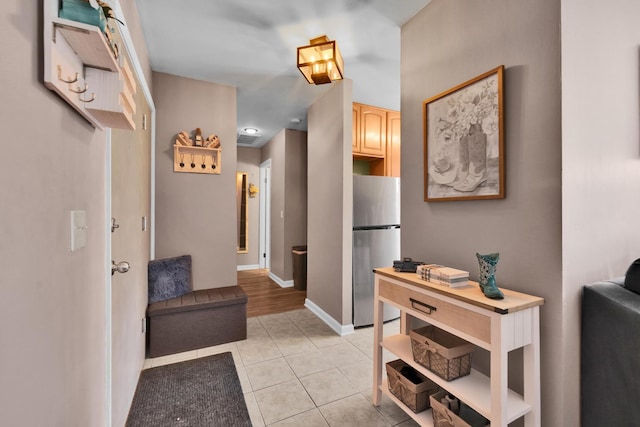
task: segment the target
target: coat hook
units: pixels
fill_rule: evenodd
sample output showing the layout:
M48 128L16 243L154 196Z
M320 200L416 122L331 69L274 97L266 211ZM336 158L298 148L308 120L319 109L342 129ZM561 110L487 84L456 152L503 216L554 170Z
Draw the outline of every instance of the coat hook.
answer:
M78 93L78 98L81 102L85 103L89 103L95 100L96 96L95 92L94 94L93 92L92 95L90 99L83 99Z
M85 82L84 89L80 89L80 88L78 85L74 90L70 85L69 90L72 92L79 94L81 94L87 91L88 87L88 84L86 83Z
M76 72L75 74L75 78L71 79L66 79L62 78L62 70L60 65L57 66L58 80L59 80L65 83L72 84L70 83L74 83L78 81L79 73Z

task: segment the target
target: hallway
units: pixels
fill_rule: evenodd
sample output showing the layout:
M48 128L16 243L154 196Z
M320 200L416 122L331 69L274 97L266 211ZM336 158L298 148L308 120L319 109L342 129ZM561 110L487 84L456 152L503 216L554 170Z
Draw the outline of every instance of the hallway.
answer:
M268 277L268 270L262 269L257 270L252 270L238 271L238 285L248 294L247 317L254 317L285 312L304 308L304 304L306 296L306 291L297 290L293 287L287 288L282 288Z
M232 353L252 423L256 427L272 426L345 427L367 426L372 427L414 427L418 425L401 409L383 394L381 406L375 408L371 403L373 376L373 327L356 329L355 333L342 337L338 335L306 308L296 310L254 317L247 320L248 336L246 340L154 358L146 359L144 369L201 357L228 351ZM384 335L397 334L400 329L398 320L384 324ZM384 350L383 361L395 360L395 356Z

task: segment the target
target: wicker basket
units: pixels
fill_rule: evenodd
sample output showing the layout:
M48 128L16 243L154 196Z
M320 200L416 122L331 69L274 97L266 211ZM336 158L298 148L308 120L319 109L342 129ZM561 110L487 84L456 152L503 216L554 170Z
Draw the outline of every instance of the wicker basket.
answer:
M430 404L432 409L433 423L434 427L470 427L470 425L468 424L440 402L442 398L447 395L447 391L443 390L430 396Z
M472 344L456 336L434 326L430 325L418 329L410 331L412 350L414 360L445 380L450 381L463 376L470 374L471 366L471 355L474 348Z
M432 409L433 423L434 427L483 427L488 425L489 421L481 415L470 408L460 401L460 416L452 411L446 406L441 403L441 399L449 393L445 390L442 390L430 396L430 404ZM467 417L469 422L465 421L462 417Z
M402 360L399 359L386 363L386 368L388 380L388 385L390 392L400 400L416 414L430 407L429 395L438 391L439 386L412 368ZM413 372L422 381L418 384L415 384L401 373L402 369L406 367L413 370Z

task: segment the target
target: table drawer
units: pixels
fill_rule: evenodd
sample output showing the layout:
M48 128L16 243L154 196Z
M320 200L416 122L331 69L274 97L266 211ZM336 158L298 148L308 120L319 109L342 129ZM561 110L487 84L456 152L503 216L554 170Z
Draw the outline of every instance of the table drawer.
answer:
M380 278L379 283L379 296L387 299L397 304L402 308L406 307L422 313L425 320L432 319L436 320L487 343L491 343L490 325L491 319L487 316L479 313L442 300L436 297L428 296L418 292Z

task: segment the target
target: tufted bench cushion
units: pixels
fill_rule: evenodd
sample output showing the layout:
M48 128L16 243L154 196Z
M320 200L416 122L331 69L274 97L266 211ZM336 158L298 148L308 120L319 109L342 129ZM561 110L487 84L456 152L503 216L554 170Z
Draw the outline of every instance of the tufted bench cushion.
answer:
M238 286L225 287L193 291L182 296L152 303L148 306L147 313L149 321L149 357L156 357L246 339L246 314L247 294Z

